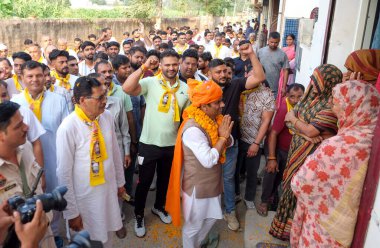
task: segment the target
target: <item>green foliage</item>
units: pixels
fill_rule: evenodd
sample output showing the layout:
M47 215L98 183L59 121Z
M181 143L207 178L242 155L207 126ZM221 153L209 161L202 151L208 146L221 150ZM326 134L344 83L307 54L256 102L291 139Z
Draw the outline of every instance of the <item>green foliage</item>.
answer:
M11 0L1 0L0 3L0 17L8 17L12 15L13 9L13 1Z
M124 1L126 5L126 17L135 18L150 18L154 17L157 12L156 0L127 0L129 1L124 0Z
M106 1L104 0L90 0L93 4L102 5L106 5Z
M61 17L64 9L69 8L70 4L69 0L13 0L13 14L18 17L25 18L31 17L44 18L54 18Z
M69 9L63 12L63 16L66 18L77 18L84 19L105 18L125 18L126 16L126 12L125 8L114 8L111 10L105 10L85 9Z
M208 13L214 16L223 16L225 12L225 9L228 9L227 10L233 6L232 1L226 0L202 0L198 2L201 2L203 5L203 9Z

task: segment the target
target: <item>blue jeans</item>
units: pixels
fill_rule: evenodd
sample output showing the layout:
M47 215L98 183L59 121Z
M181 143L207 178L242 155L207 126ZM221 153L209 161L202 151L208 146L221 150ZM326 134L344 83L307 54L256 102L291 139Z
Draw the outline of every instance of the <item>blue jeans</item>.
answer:
M224 194L224 201L226 213L230 213L235 210L235 178L234 178L236 166L238 151L238 142L239 141L235 140L235 144L231 147L227 148L226 153L226 160L222 168L223 168L223 172Z

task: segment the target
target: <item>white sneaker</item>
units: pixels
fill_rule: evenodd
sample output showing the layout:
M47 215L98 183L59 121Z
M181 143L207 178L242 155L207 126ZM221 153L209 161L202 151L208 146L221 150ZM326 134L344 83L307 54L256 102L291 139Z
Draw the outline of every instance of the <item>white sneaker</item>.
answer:
M172 219L170 215L163 209L157 209L153 207L151 210L153 214L157 215L161 220L162 222L166 224L170 224L172 221Z
M144 237L146 233L146 231L144 223L144 217L138 215L136 216L135 217L135 223L134 225L135 235L140 238Z
M228 225L228 228L233 231L237 231L238 230L240 225L236 217L236 215L235 211L230 212L232 213L226 213L224 214L224 218Z
M255 205L253 201L244 200L245 204L248 210L249 209L255 209Z

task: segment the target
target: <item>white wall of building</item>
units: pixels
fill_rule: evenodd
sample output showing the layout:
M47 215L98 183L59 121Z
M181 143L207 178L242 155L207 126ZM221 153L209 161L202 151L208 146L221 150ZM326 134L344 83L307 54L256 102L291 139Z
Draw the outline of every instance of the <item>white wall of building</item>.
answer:
M347 57L352 51L362 48L366 24L368 9L370 0L349 0L351 1L343 0L337 0L335 9L336 9L333 22L329 44L328 58L327 62L335 65L343 71L344 69L345 71L344 64Z
M327 58L327 63L334 64L344 72L345 70L344 64L347 57L352 51L363 48L369 48L369 42L365 42L365 37L368 36L368 30L372 30L374 24L367 21L372 20L375 13L372 9L376 0L336 0L335 12L332 21L331 36L329 41L329 46ZM302 61L300 71L297 71L296 82L308 85L310 76L315 68L322 63L323 50L325 33L327 32L326 28L327 18L330 0L319 0L318 6L319 8L319 15L318 20L315 24L311 46L299 45L302 49ZM296 0L285 0L291 2ZM372 5L369 9L370 2Z

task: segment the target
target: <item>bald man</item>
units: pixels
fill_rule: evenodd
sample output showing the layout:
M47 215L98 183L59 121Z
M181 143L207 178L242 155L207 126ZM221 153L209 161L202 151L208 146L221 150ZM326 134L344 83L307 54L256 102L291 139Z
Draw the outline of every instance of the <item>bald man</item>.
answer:
M68 52L70 56L74 56L77 60L79 60L77 54L74 50L68 48L68 46L67 39L63 38L58 38L57 45L58 49L60 50L64 50Z

